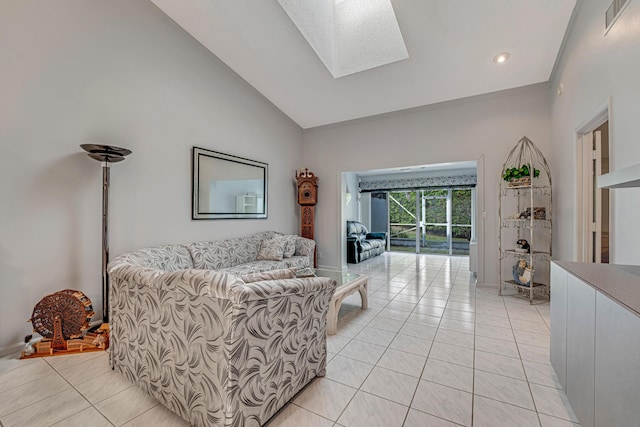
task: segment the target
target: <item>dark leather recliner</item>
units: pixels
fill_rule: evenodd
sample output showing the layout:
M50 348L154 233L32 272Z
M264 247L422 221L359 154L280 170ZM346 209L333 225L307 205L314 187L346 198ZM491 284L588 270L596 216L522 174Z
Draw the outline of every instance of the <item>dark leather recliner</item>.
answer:
M357 221L347 221L347 263L358 263L370 258L384 253L386 247L387 237L387 232L379 232L369 233L366 227L361 223Z

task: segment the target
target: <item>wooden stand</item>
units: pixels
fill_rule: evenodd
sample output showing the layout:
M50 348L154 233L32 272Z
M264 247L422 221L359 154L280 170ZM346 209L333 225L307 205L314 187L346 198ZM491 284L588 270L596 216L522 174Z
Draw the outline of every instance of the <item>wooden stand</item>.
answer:
M61 320L57 316L54 325L54 337L50 340L43 340L34 344L35 353L28 355L22 353L21 358L22 359L82 353L107 350L109 343L109 325L106 323L102 324L97 333L88 332L82 337L65 340L62 334Z
M314 240L315 206L301 206L301 236L309 239ZM314 249L314 263L313 267L317 269L317 245Z
M301 206L301 236L309 239L314 240L314 234L315 206Z
M53 338L51 342L51 351L58 350L67 350L67 344L63 336L62 331L62 324L60 316L56 316L54 320L54 333Z

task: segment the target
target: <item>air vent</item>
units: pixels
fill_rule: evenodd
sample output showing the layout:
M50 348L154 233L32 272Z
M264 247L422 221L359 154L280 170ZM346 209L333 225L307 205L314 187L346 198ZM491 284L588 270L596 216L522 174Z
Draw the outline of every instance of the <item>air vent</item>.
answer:
M614 0L607 10L605 14L605 35L609 31L623 11L625 7L626 7L630 0Z

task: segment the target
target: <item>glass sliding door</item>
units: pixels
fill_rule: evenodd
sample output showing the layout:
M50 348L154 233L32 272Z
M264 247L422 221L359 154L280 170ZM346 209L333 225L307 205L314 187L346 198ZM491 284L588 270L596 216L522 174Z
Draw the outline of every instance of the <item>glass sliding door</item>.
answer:
M461 255L469 255L469 242L472 235L472 199L473 193L470 188L447 188L443 189L426 189L388 192L389 206L389 219L390 241L391 251L438 254Z
M440 190L421 190L420 193L422 202L421 211L421 236L420 253L450 254L451 233L450 230L450 190Z
M451 254L458 255L469 255L469 242L471 238L472 232L471 218L472 214L472 190L468 188L461 189L451 189L452 218L452 237Z
M416 252L416 217L415 213L416 209L416 191L392 191L388 193L389 207L390 242L392 251L411 252Z

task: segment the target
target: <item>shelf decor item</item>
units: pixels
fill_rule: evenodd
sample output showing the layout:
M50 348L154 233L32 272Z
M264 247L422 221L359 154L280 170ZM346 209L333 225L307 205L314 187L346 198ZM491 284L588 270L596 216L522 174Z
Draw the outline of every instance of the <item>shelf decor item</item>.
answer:
M499 292L501 296L506 288L514 288L518 290L517 295L525 295L532 304L536 290L542 290L545 296L550 295L549 289L552 231L551 223L552 187L550 170L542 152L525 135L510 152L502 168L498 191L499 197L498 207L499 227L498 247L499 255Z
M513 167L506 169L503 173L502 178L509 183L509 186L526 186L531 185L531 177L537 178L540 174L540 170L533 168L533 174L531 174L531 168L530 164L524 164L519 167Z
M512 267L513 278L516 283L523 286L530 286L531 280L533 273L532 267L530 267L525 259L521 259Z
M90 322L94 314L91 300L81 291L66 289L43 297L34 308L30 320L33 326L33 331L42 336L42 340L31 343L32 334L25 337L25 348L21 356L23 358L50 356L62 354L72 354L81 352L105 350L108 346L108 330L105 325L95 332L88 332Z
M518 248L516 248L516 251L524 253L529 253L530 251L530 246L526 239L521 239L516 242L516 243L518 246Z

